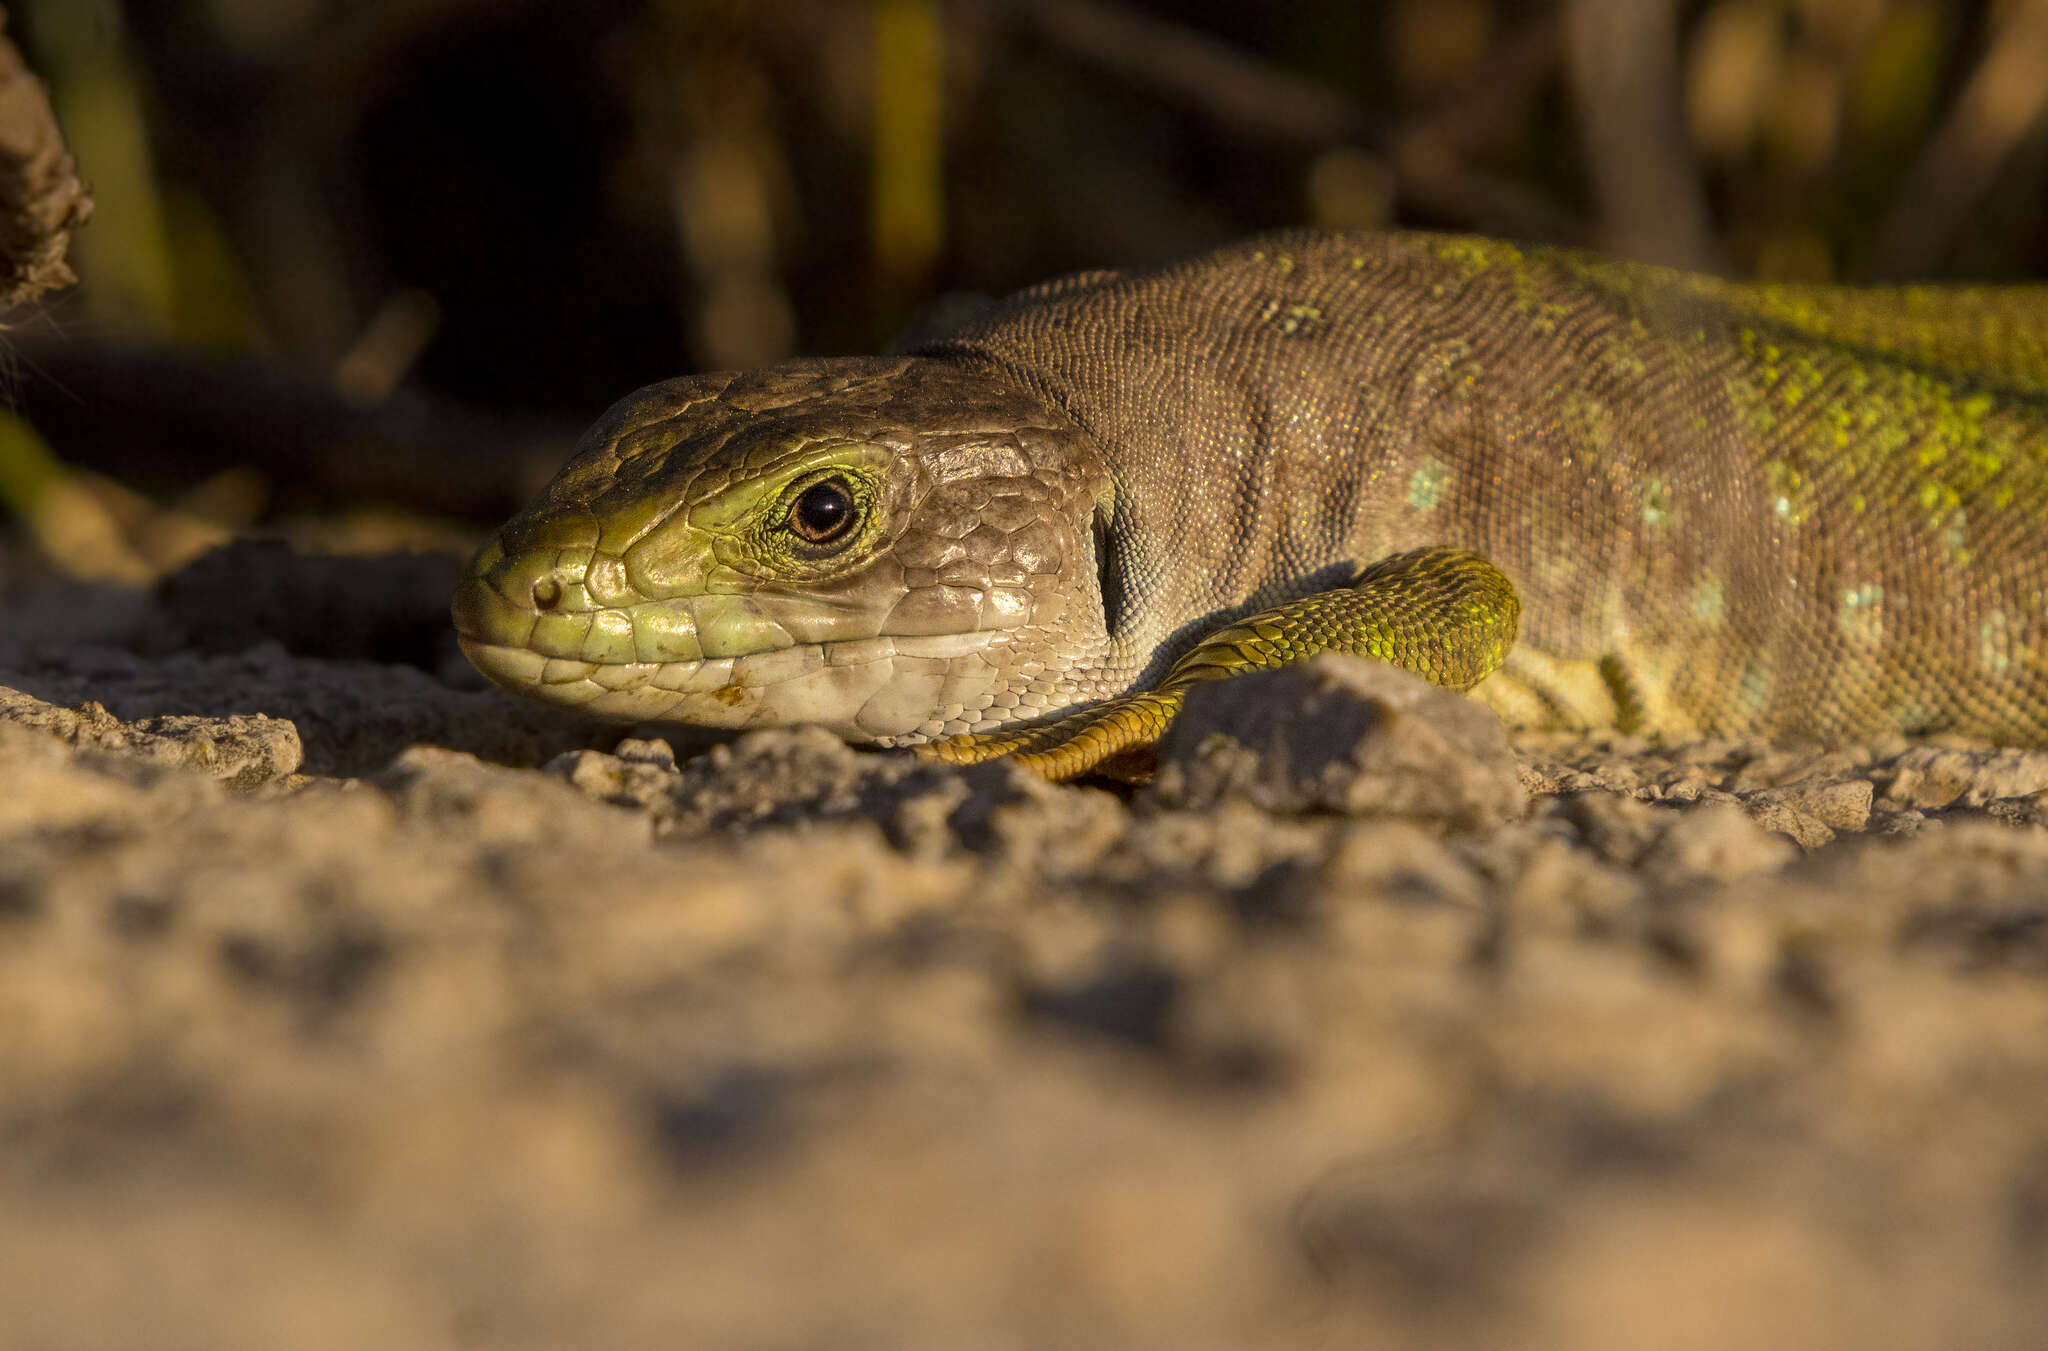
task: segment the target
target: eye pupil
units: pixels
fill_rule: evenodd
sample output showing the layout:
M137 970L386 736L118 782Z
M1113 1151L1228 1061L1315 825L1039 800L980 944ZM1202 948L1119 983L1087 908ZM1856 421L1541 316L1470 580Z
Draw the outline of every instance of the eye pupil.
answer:
M790 510L790 527L802 538L815 543L827 542L843 534L854 523L855 505L851 494L846 485L835 479L813 485L798 496Z

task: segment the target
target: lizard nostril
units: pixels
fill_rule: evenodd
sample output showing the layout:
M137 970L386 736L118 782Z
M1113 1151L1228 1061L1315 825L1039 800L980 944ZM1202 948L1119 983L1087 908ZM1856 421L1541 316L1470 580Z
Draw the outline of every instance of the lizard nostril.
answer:
M551 610L559 604L562 598L562 587L559 581L553 577L543 577L535 581L532 590L532 600L535 607L544 611Z

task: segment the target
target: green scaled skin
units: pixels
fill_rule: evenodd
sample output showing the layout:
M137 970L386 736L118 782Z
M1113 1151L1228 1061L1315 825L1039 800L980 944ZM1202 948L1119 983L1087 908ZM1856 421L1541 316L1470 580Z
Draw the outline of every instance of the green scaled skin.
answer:
M672 381L631 395L598 423L555 485L483 549L454 602L465 651L500 684L615 718L736 726L815 721L860 741L917 745L956 761L1009 753L1060 777L1157 738L1190 683L1332 649L1371 654L1476 694L1517 724L1838 741L1886 732L1958 732L2023 746L2048 739L2048 288L1753 286L1468 237L1291 234L1266 237L1152 272L1088 274L1020 293L912 357L815 362ZM842 534L808 540L803 495L823 484L849 508Z
M1431 682L1463 693L1497 670L1513 645L1520 606L1506 577L1475 553L1439 547L1398 555L1364 569L1347 586L1321 591L1213 629L1176 662L1157 685L1113 698L1063 718L1010 733L969 734L937 741L922 749L932 757L954 763L970 763L1006 755L1056 781L1075 776L1157 743L1178 714L1187 690L1197 684L1298 662L1325 650L1373 657L1423 676Z

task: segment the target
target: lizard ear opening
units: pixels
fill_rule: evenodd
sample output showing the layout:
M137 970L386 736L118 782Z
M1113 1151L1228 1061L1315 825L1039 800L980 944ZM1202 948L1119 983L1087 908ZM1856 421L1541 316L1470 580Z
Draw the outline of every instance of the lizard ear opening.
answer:
M1126 605L1126 598L1121 569L1114 564L1109 504L1105 501L1098 503L1092 517L1092 541L1099 594L1101 599L1106 633L1113 638L1120 631Z

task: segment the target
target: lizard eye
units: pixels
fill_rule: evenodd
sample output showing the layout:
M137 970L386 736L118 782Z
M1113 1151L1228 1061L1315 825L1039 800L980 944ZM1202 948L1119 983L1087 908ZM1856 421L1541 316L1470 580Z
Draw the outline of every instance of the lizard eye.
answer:
M854 499L846 484L837 479L828 479L812 486L800 494L790 506L789 527L804 540L814 543L827 543L842 536L852 527L857 515Z

